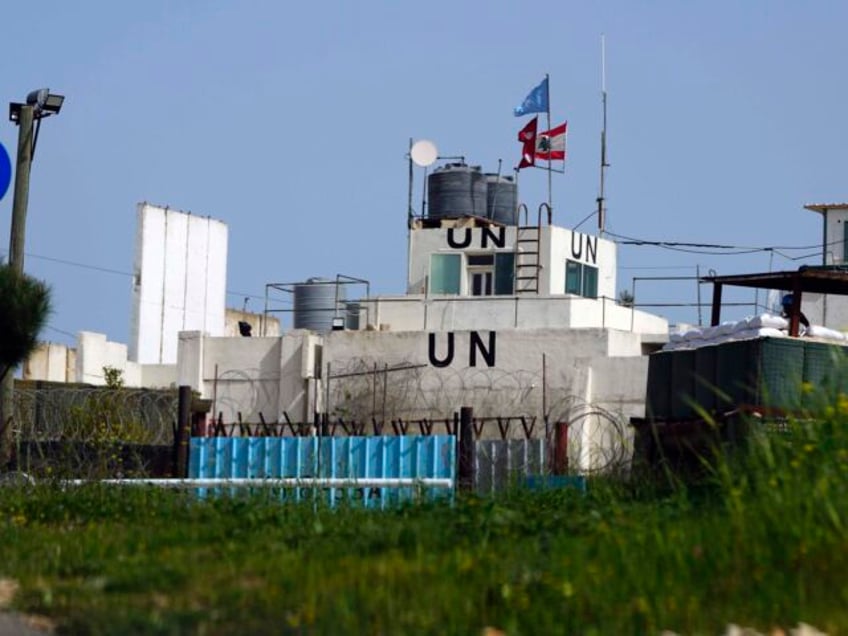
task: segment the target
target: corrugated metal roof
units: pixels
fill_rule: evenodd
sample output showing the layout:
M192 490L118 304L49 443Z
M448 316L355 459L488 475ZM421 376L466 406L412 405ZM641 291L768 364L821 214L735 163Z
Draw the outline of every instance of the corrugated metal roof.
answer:
M747 274L702 277L702 281L716 284L791 291L797 287L801 292L806 292L848 295L848 268L841 266L803 266L797 270Z
M841 266L803 266L796 271L786 271L725 276L712 276L700 278L702 282L710 282L714 284L712 308L711 325L720 324L722 286L726 285L790 291L797 294L793 307L790 311L790 336L798 336L801 296L805 292L848 295L848 268Z
M848 209L848 203L813 203L804 205L804 208L808 210L820 213L823 213L828 210L844 210Z

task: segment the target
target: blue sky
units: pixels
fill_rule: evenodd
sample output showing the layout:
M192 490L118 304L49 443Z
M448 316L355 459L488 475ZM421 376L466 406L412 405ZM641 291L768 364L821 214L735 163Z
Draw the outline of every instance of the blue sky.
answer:
M609 112L608 230L640 239L804 248L820 243L820 219L802 204L848 200L845 184L848 125L845 117L848 4L841 2L476 2L170 2L148 0L134 3L79 1L10 4L0 26L5 51L0 96L7 101L21 101L30 90L45 86L68 97L61 115L44 121L33 167L26 244L26 270L52 285L55 309L45 339L70 343L78 330L99 331L120 342L128 339L136 203L143 200L221 219L229 225L228 305L261 308L265 284L341 273L368 279L375 293L403 293L406 268L406 153L409 137L434 139L443 154L461 154L488 171L517 164L520 148L515 136L527 118L514 118L511 110L546 73L550 73L553 119L569 121L567 174L554 177L554 222L572 227L593 211L598 188L600 110L600 34L606 35ZM621 246L618 289L629 288L632 276L694 275L696 266L726 274L769 269L769 252L730 256ZM695 284L639 283L637 301L694 301ZM521 173L521 198L534 209L545 197L545 174L530 170ZM819 261L813 249L781 249L770 266L781 270ZM12 192L0 202L0 251L7 251ZM0 141L12 154L18 130L7 121L0 128ZM695 320L694 309L668 311L673 320Z

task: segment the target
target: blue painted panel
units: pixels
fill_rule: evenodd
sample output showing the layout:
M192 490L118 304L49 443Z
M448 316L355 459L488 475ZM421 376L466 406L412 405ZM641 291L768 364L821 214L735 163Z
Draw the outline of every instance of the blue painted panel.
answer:
M295 478L318 477L341 478L442 478L455 479L456 459L456 437L449 435L435 436L383 436L349 437L236 438L216 437L192 438L190 444L189 478ZM300 500L314 498L318 495L327 496L331 505L342 499L363 499L367 505L384 507L388 504L406 500L420 493L421 488L330 488L321 493L315 489L299 487L279 489L282 498ZM427 497L437 497L446 491L437 489L425 489Z
M573 488L583 493L587 493L587 481L585 476L579 475L531 475L526 477L526 486L532 490L539 490L569 488Z

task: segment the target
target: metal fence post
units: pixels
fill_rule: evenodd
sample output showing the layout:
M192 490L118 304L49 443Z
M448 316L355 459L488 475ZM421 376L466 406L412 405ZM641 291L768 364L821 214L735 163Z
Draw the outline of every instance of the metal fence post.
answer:
M470 492L473 488L473 456L474 450L473 415L473 409L470 407L461 407L460 412L460 416L458 442L458 482L459 490L465 492Z
M188 476L189 442L190 435L192 390L190 386L180 385L178 391L178 408L175 447L175 472L177 477L184 478Z

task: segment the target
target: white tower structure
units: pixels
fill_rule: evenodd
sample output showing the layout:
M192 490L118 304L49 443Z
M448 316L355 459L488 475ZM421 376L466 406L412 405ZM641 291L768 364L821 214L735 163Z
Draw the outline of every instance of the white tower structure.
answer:
M139 203L137 210L138 219L135 248L129 359L144 364L175 364L177 360L178 335L180 331L200 331L212 336L223 336L225 332L225 307L228 228L224 222L213 219L146 203Z

